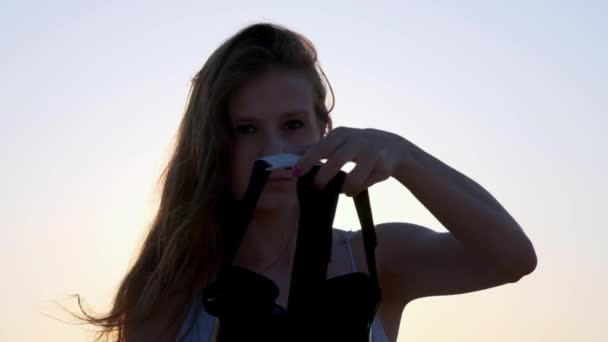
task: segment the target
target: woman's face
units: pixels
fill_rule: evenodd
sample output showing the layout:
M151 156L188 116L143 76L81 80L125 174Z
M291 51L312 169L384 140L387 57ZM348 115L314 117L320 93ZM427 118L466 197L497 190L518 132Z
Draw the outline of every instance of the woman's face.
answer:
M241 199L248 184L254 161L259 157L282 153L294 153L299 147L319 141L321 137L321 127L314 111L314 102L312 85L304 75L295 71L271 70L243 84L229 100L228 109L235 138L231 174L231 189L236 198ZM285 175L292 178L290 170L273 170L257 205L258 209L269 209L295 205L297 200L297 184L295 176L291 181L270 181L276 175Z

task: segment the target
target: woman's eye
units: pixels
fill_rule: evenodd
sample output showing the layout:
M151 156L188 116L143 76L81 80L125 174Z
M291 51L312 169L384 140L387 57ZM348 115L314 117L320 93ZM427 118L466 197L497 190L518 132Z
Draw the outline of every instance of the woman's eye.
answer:
M236 128L237 133L243 135L247 135L255 133L257 130L255 126L253 125L237 125ZM290 120L284 125L290 130L295 130L300 128L304 126L304 124L299 120Z
M236 129L239 134L249 134L254 132L255 131L255 127L252 125L239 125L241 126L237 126Z
M286 123L286 125L291 129L296 129L300 128L304 126L302 122L298 120L291 120Z

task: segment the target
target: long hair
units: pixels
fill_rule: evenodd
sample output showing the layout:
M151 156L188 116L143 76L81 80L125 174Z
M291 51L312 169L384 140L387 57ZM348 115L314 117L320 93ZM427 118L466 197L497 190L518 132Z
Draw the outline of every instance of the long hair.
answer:
M118 287L109 313L97 317L87 313L77 294L79 308L85 315L77 318L99 327L95 340L125 341L125 330L144 325L162 311L168 325L163 331L175 336L195 299L200 297L204 288L213 280L219 269L223 247L223 232L221 215L229 206L229 172L233 137L227 110L228 99L242 83L272 68L295 70L304 74L313 86L315 113L322 129L322 137L333 128L330 113L334 106L334 94L317 58L316 49L306 37L282 26L266 23L258 23L246 27L224 42L214 51L192 81L184 115L180 123L171 157L159 179L162 189L158 210L148 229L147 235L135 261ZM331 102L327 101L328 89L331 96Z

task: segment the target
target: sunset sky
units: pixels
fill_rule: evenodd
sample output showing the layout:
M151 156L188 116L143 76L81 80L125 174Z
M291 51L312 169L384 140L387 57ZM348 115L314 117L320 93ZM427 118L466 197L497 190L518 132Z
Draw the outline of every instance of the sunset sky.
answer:
M169 156L191 81L215 47L244 26L261 20L282 24L307 36L317 47L321 63L336 93L334 125L386 130L402 136L473 179L490 191L522 226L534 244L539 261L537 270L517 283L465 295L421 299L406 306L398 341L503 342L538 342L606 341L608 321L608 225L603 214L608 213L608 136L608 5L602 1L229 1L218 3L206 1L6 1L0 5L0 152L2 156L0 175L1 282L0 341L92 341L91 327L61 323L71 319L54 302L76 309L68 294L79 293L93 312L106 311L119 283L134 258L159 200L156 182ZM390 179L369 189L375 223L398 221L417 223L441 232L445 229L398 181ZM352 199L342 196L334 224L343 229L360 229Z

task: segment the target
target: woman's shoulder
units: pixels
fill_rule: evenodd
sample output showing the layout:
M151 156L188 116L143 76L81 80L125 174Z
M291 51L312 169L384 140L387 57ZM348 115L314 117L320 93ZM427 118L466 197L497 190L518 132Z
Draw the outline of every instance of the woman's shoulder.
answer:
M347 230L340 228L333 227L333 239L334 241L338 240L342 240L346 237L353 232L351 230Z
M183 316L183 310L189 311L190 307L184 308L183 306L188 300L188 296L185 294L174 294L163 300L159 300L154 311L150 313L143 321L137 324L127 324L125 327L125 342L151 341L175 341L180 327L176 322L176 317Z

